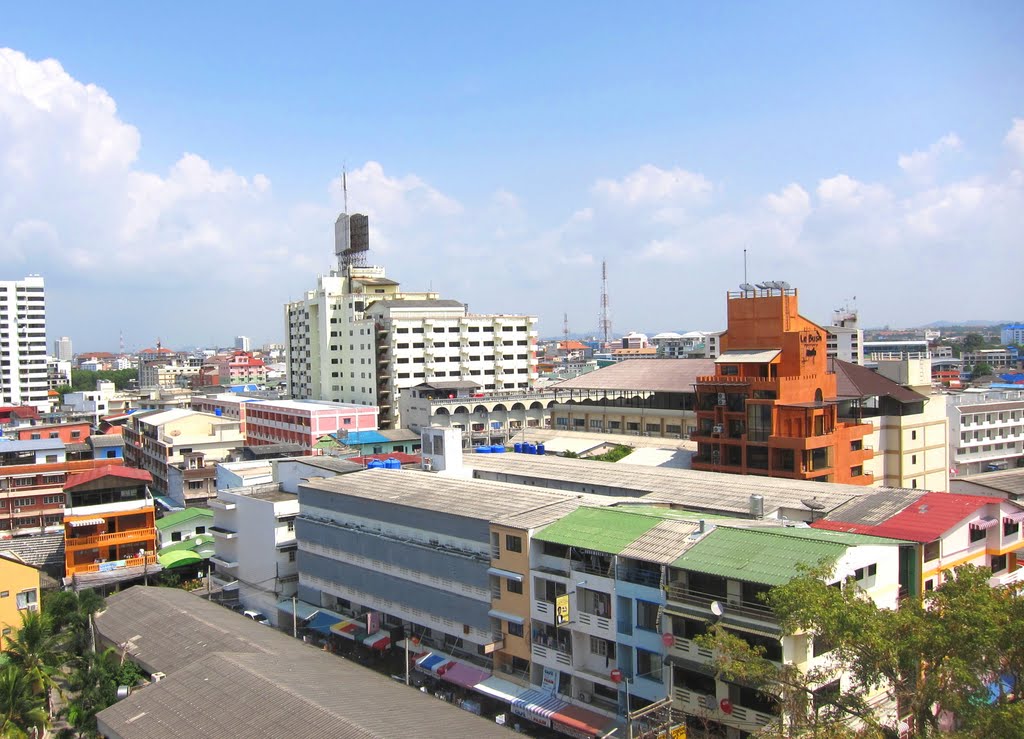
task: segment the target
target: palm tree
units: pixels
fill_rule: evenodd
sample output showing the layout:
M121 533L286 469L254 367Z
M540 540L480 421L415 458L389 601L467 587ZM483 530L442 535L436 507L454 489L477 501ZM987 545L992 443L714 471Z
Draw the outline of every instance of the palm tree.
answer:
M36 611L22 611L22 625L16 631L13 637L7 636L6 653L11 663L19 668L24 674L35 694L42 696L48 717L50 704L49 695L51 689L58 688L56 678L62 663L62 654L58 638L54 635L48 617Z
M116 698L117 674L122 660L116 648L110 647L101 653L85 652L76 662L76 667L69 676L69 687L73 696L67 706L67 720L79 736L84 735L92 735L96 729L96 714L114 703Z
M0 739L24 739L28 737L30 729L35 729L35 733L41 733L48 723L48 713L45 707L43 698L35 692L26 674L14 664L8 664L0 668Z

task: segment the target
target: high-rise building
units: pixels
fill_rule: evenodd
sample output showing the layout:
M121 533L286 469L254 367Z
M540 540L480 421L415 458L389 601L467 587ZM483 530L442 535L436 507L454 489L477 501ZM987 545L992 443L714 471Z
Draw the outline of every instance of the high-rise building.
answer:
M858 315L856 311L849 309L839 309L834 312L832 325L827 328L827 338L826 353L828 357L837 359L855 364L864 364L862 349L864 343L863 330L858 325Z
M837 376L828 367L826 330L798 314L797 291L784 283L773 283L768 288L729 294L727 302L728 328L721 338L722 349L713 375L698 377L695 384L698 426L695 436L699 449L692 462L693 469L867 485L875 480L865 466L875 455L864 439L874 431L872 424L837 416Z
M386 277L384 267L364 265L368 241L365 216L341 214L336 225L336 247L338 270L319 278L317 288L285 306L286 361L288 393L295 399L316 399L378 406L380 429L400 428L398 397L400 390L430 381L463 380L476 383L479 392L529 390L537 377L535 316L472 314L459 301L442 299L436 292L402 292L399 283Z
M44 281L41 276L33 275L18 281L0 281L0 372L0 401L4 405L30 405L45 411L49 410L47 374L46 323Z
M54 341L54 356L58 361L65 362L71 361L73 357L72 341L69 337L63 336Z
M234 348L240 351L247 352L251 352L251 340L248 336L235 336Z

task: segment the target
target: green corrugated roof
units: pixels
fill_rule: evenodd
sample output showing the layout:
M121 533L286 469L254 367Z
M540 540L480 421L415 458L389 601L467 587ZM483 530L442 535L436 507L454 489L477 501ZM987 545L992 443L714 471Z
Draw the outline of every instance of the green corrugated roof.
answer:
M172 551L191 551L206 550L212 553L214 549L214 536L207 534L199 534L188 539L160 548L160 553ZM208 558L206 553L199 551L201 556Z
M212 520L214 516L213 511L203 508L195 508L195 507L167 514L156 521L156 527L161 530L167 529L195 518L204 517Z
M784 584L800 574L799 565L814 566L822 561L835 562L848 548L848 544L782 534L783 530L743 529L720 526L711 531L673 563L673 567L744 581L774 586Z
M793 537L823 541L829 541L850 546L860 546L864 545L871 546L909 544L913 543L905 540L830 530L800 527L778 527L770 532Z
M594 508L582 507L540 530L533 538L542 541L583 548L613 554L617 554L659 523L665 517L609 508Z

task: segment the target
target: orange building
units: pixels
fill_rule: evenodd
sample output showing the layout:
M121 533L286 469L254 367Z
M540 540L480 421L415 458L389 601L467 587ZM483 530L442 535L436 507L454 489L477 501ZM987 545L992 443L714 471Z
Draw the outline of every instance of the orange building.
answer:
M133 468L109 466L70 476L64 486L66 496L64 526L66 575L86 584L93 573L103 573L102 581L114 581L128 579L158 571L155 554L156 546L155 509L147 487L153 480L149 472Z
M798 314L797 290L788 287L752 290L728 294L728 328L721 338L722 352L715 362L716 374L698 377L695 383L698 425L697 435L698 451L692 462L693 469L856 484L872 485L873 475L864 472L864 464L874 453L862 440L872 432L872 425L837 421L836 375L827 369L826 330Z

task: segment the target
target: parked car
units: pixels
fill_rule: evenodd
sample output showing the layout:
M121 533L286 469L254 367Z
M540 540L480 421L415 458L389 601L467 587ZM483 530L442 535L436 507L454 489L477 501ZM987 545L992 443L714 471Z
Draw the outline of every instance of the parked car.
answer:
M242 615L246 617L264 625L270 625L268 618L260 612L252 610L245 610Z

